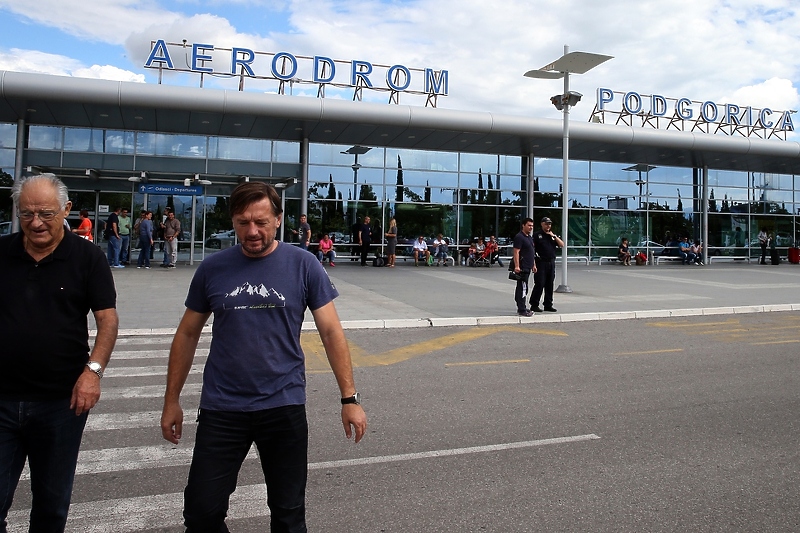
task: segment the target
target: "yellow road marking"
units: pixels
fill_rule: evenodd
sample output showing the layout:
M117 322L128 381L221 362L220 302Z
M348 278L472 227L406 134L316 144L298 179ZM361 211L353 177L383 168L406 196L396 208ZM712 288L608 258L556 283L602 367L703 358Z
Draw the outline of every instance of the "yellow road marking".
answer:
M367 354L364 349L348 341L353 367L380 366L386 366L402 362L421 355L427 354L467 342L476 341L488 336L501 332L509 332L551 336L569 336L565 332L557 330L533 329L508 326L498 326L494 327L477 327L454 333L445 334L426 341L419 342L377 354ZM301 345L306 356L306 366L309 373L330 371L323 345L317 333L303 333L301 337Z
M617 356L628 355L638 355L649 354L668 353L681 352L685 351L681 348L674 349L652 350L648 351L626 352L612 354Z
M446 363L444 367L461 366L465 366L488 365L495 364L518 363L523 363L530 362L530 359L516 359L514 360L504 360L482 361L470 362L450 363Z
M800 340L796 340L792 339L794 340L772 341L759 342L753 343L749 343L752 345L764 345L779 344L800 343Z
M751 331L746 328L737 328L735 329L723 329L703 331L696 331L686 332L687 334L692 335L707 335L714 334L729 333L746 332Z

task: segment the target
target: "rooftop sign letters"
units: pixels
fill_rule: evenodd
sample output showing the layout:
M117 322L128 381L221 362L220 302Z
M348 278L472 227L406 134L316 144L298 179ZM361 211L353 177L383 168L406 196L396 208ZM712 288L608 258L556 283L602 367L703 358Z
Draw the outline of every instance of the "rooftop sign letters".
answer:
M636 125L658 129L674 129L682 131L701 131L707 133L723 133L729 135L756 136L762 138L777 138L785 140L788 132L794 132L792 116L795 110L775 111L769 108L757 108L732 104L719 104L712 101L694 101L687 98L669 98L659 95L643 95L632 91L624 93L605 88L597 88L597 103L590 119L594 122L607 122L606 113L610 114L615 124Z
M400 93L423 95L427 97L426 105L436 106L436 97L448 95L448 71L428 68L410 68L400 64L390 65L381 65L362 60L342 61L323 56L302 56L283 51L275 53L260 52L247 48L222 48L206 43L168 43L164 39L152 42L152 47L144 67L149 68L218 76L239 78L239 90L243 90L245 78L278 81L278 92L284 95L286 82L293 90L293 83L317 85L317 96L324 98L326 86L354 89L353 100L361 100L363 89L390 92L389 103L399 103Z

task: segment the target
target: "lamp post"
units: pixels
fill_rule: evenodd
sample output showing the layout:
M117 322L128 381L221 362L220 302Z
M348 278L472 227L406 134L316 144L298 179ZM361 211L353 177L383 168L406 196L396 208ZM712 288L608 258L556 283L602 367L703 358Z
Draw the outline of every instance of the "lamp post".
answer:
M526 77L544 79L564 79L564 93L551 97L551 101L557 109L563 111L563 142L562 209L562 232L565 245L562 249L562 281L555 292L571 293L572 291L568 284L568 276L567 259L569 207L568 202L569 123L569 108L577 104L583 95L569 90L569 73L582 74L612 58L611 56L582 52L569 52L569 46L564 45L564 56L539 69L530 70L523 75Z
M366 153L371 150L371 147L367 147L356 145L340 153L345 154L354 155L354 163L351 167L353 170L354 179L353 200L354 206L357 206L357 174L361 166L358 162L358 156ZM354 207L352 211L351 224L355 225L357 221L357 217L356 208Z

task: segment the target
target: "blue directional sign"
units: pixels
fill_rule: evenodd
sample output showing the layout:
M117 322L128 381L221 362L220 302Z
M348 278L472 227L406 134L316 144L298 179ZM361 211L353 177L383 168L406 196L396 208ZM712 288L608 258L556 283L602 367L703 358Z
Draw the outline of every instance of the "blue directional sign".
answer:
M170 195L186 195L191 196L203 194L203 186L189 186L165 184L140 184L138 189L139 193Z

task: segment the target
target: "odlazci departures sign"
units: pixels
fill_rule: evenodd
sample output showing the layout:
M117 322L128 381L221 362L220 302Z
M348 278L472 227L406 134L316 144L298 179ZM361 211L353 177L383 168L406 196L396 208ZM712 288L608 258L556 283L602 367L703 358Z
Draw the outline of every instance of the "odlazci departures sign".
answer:
M606 123L605 113L615 116L615 123L633 126L635 116L641 121L640 126L656 128L697 131L708 133L723 133L729 135L756 136L762 138L775 138L786 140L787 133L795 131L791 115L797 112L793 110L775 111L769 108L757 108L727 103L719 104L712 101L694 101L687 98L669 98L659 95L644 95L631 91L625 93L605 88L597 88L597 103L589 121Z
M389 92L389 103L399 104L399 95L403 93L427 96L425 106L436 107L437 96L448 96L448 71L428 68L410 68L403 65L381 65L361 60L342 61L323 56L300 56L287 52L267 53L241 47L223 48L207 43L168 43L164 39L151 42L151 50L144 67L159 69L159 84L163 70L195 73L201 76L201 88L204 75L239 78L239 91L243 90L245 78L260 80L274 80L279 81L278 92L285 95L285 84L289 84L291 91L295 83L317 85L317 96L324 98L326 86L354 89L353 100L361 100L363 89Z

